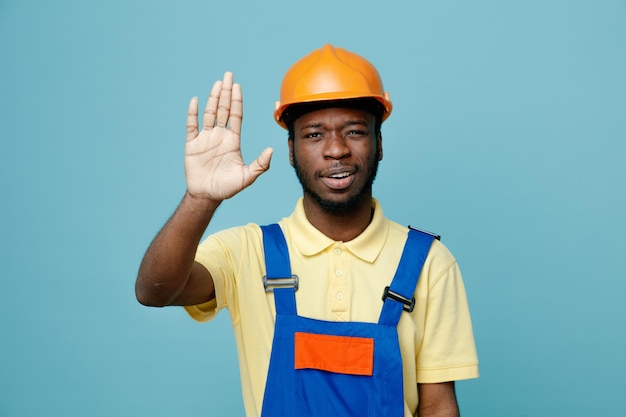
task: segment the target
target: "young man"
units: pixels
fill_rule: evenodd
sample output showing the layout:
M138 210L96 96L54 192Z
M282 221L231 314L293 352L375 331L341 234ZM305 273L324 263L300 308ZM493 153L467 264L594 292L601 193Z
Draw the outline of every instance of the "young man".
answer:
M228 308L235 329L246 415L260 416L459 416L453 381L478 377L478 365L465 292L457 263L445 247L430 234L407 229L385 218L379 203L372 196L372 185L383 153L380 127L393 108L376 70L366 59L343 49L327 45L298 61L285 75L275 114L276 121L289 131L289 158L304 189L293 215L272 226L247 225L219 232L199 242L218 205L247 187L269 168L272 149L266 149L248 167L243 163L240 150L242 95L230 72L214 84L202 119L202 130L198 130L198 100L192 98L188 112L185 163L187 191L176 212L152 242L141 265L136 284L137 299L143 304L152 306L181 305L195 320L208 321L222 308Z

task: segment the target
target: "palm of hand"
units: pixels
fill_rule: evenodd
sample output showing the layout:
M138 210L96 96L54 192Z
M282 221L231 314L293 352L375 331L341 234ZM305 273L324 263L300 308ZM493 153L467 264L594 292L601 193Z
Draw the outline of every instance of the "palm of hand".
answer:
M197 137L187 142L185 153L185 167L189 193L197 195L205 195L215 200L223 200L231 197L249 185L251 178L248 167L244 164L240 148L240 136L227 128L217 126L213 128L202 130Z

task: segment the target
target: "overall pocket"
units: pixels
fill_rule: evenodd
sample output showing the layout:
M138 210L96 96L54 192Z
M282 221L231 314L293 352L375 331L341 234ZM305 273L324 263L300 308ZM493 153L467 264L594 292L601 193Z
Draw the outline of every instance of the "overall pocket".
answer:
M374 338L339 336L301 332L296 332L294 342L294 367L296 371L296 392L298 408L298 416L314 417L321 416L327 417L340 416L369 416L371 407L374 351Z

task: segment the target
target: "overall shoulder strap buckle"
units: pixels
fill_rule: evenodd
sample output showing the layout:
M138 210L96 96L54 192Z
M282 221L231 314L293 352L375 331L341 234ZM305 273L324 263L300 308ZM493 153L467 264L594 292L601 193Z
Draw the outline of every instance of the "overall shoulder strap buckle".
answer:
M382 300L384 301L388 298L403 304L403 310L410 313L414 310L415 304L415 298L409 299L395 292L391 291L389 286L386 286L383 293Z
M297 275L291 275L291 277L272 277L270 278L266 275L262 277L265 292L272 292L278 288L293 288L296 292L298 289L299 283L299 279Z

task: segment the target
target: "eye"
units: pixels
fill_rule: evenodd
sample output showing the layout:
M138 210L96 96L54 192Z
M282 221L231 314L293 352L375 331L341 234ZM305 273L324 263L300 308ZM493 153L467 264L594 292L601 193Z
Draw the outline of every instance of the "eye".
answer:
M319 138L322 136L320 132L310 132L303 135L303 138L308 139L314 139Z
M369 132L365 130L353 129L347 132L347 136L358 138L356 137L363 137L368 135L369 133Z

